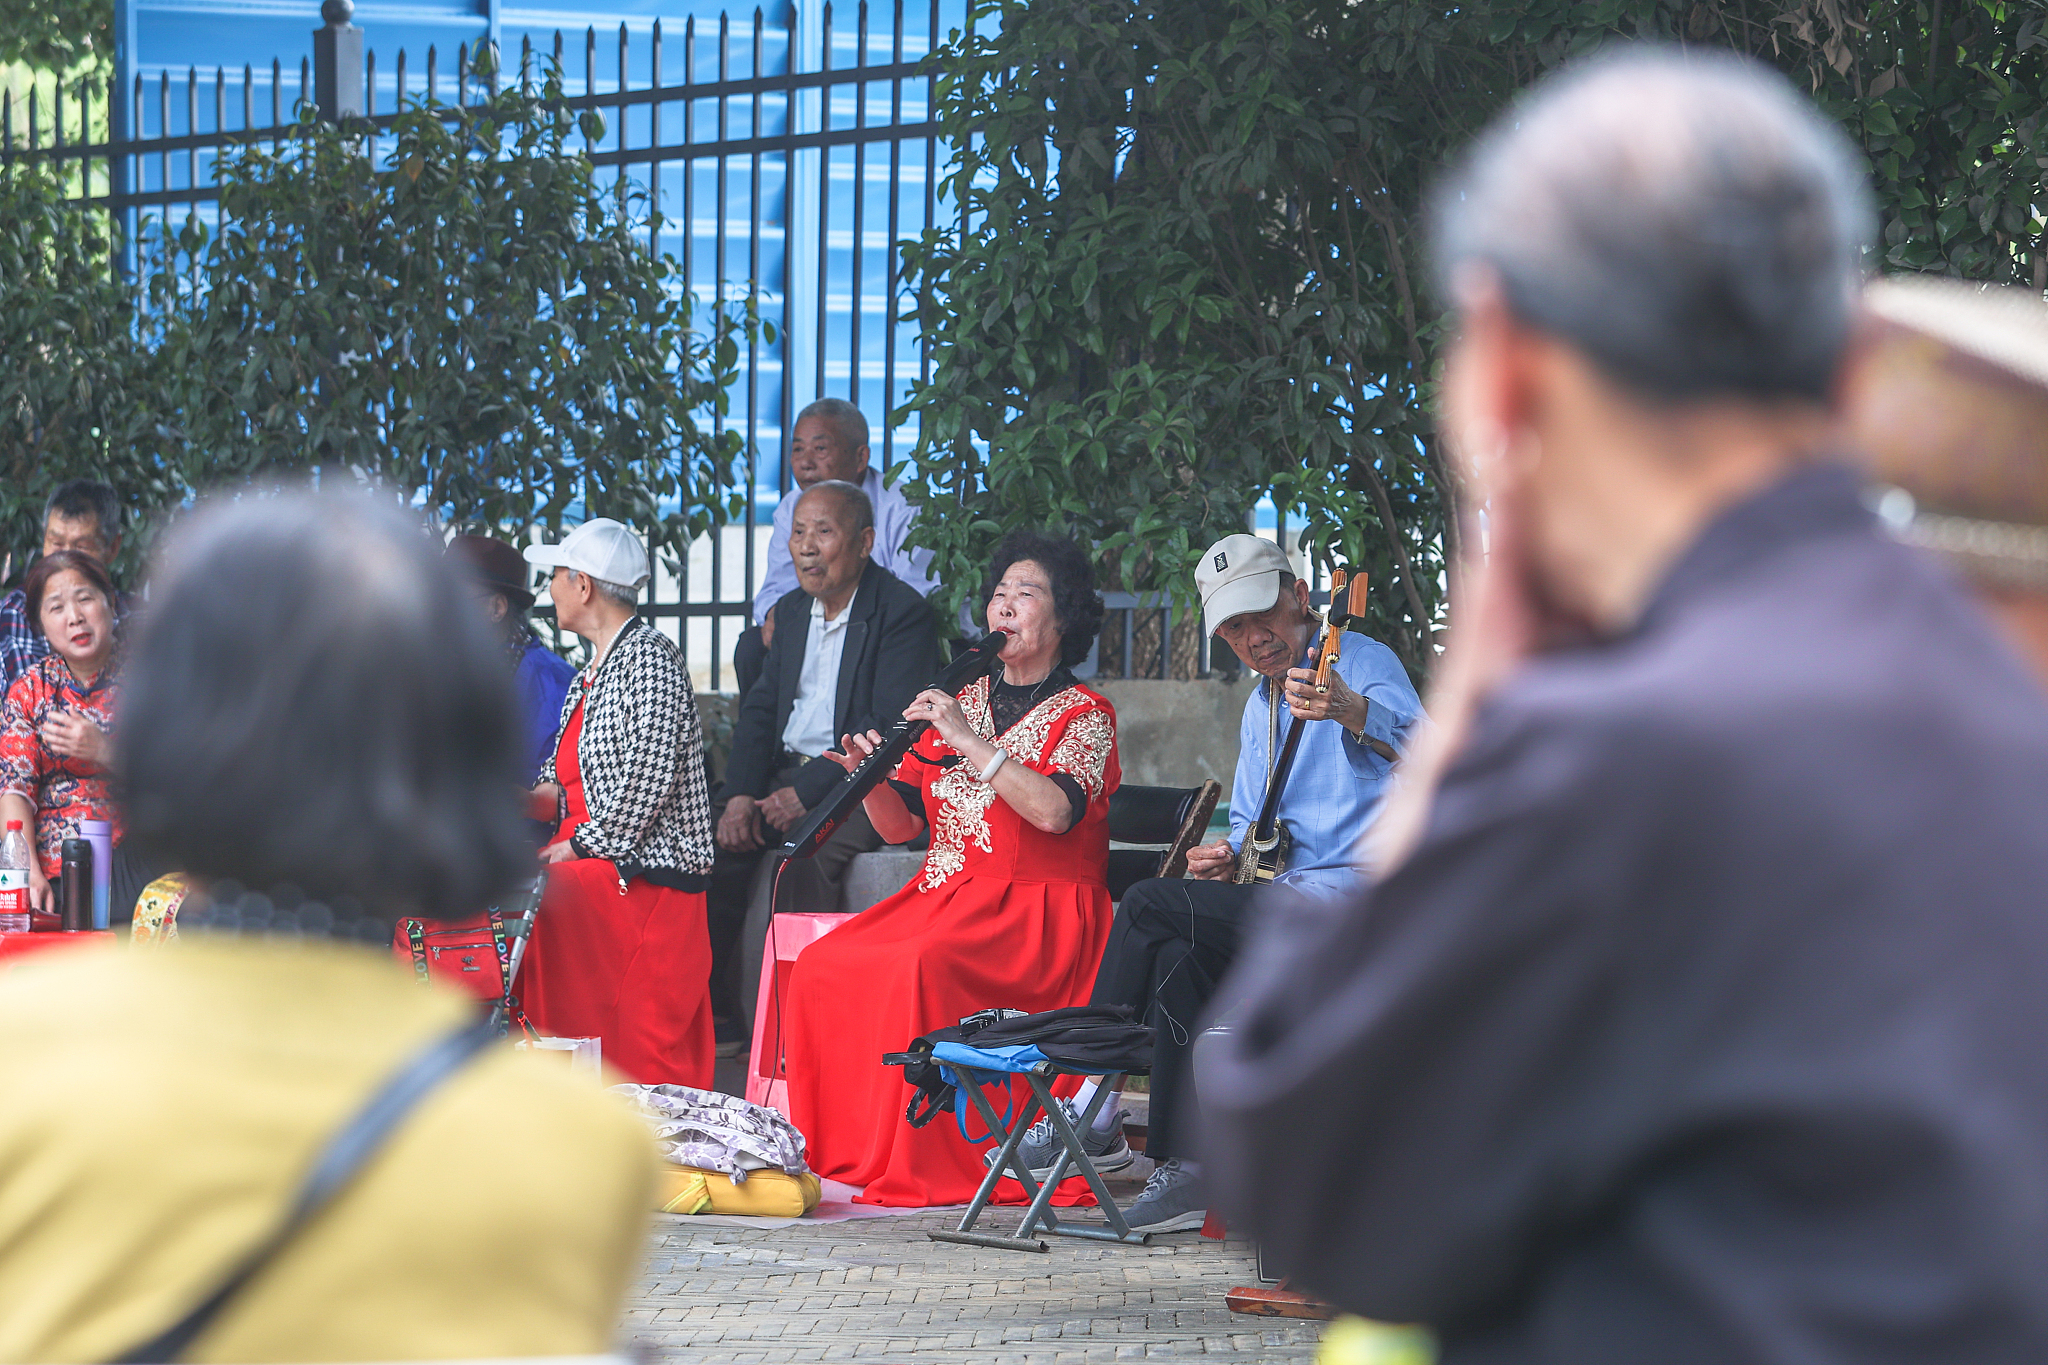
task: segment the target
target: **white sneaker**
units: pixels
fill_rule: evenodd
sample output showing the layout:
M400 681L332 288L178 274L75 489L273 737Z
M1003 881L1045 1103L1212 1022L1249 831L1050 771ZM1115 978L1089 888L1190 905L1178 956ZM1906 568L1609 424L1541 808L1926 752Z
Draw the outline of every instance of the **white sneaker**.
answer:
M1083 1147L1098 1173L1104 1175L1125 1169L1133 1163L1134 1155L1123 1135L1123 1111L1118 1109L1108 1130L1091 1127L1082 1130ZM1026 1133L1017 1151L1035 1180L1050 1178L1054 1165L1064 1150L1064 1145L1049 1117L1041 1117ZM1077 1127L1082 1123L1080 1113L1068 1099L1057 1100L1070 1123ZM999 1143L984 1153L985 1165L993 1165L1001 1149ZM1078 1167L1069 1161L1067 1175L1079 1175Z

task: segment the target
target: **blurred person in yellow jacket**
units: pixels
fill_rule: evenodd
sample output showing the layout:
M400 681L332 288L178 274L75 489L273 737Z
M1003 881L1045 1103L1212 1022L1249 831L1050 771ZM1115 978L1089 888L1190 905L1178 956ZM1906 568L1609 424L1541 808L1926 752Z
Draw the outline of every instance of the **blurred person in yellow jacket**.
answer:
M44 954L0 981L0 1361L86 1361L118 1358L181 1319L281 1223L316 1154L402 1064L473 1017L474 1002L396 967L386 946L399 914L455 918L492 904L532 866L517 796L524 737L499 650L429 541L397 511L351 497L294 495L206 510L175 539L155 579L154 610L135 645L117 744L131 834L187 872L193 887L170 952L137 952L109 943ZM183 1356L194 1361L356 1361L581 1354L607 1349L641 1248L658 1162L639 1120L596 1085L494 1042L422 1098L340 1194L227 1303Z

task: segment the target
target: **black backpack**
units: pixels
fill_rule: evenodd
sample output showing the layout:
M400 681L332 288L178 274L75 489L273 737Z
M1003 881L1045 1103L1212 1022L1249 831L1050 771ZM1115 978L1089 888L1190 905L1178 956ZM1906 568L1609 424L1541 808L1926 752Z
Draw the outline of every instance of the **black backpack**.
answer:
M913 1039L905 1052L884 1054L884 1065L903 1067L904 1079L915 1088L906 1110L906 1119L913 1128L921 1128L939 1114L956 1109L956 1087L944 1078L932 1055L939 1042L968 1042L976 1035L999 1021L1026 1017L1022 1010L990 1007L965 1016L955 1025L940 1028Z
M1075 1070L1106 1073L1142 1073L1150 1070L1154 1030L1134 1022L1131 1008L1123 1005L1088 1005L1029 1014L1013 1009L985 1009L965 1017L958 1023L912 1040L907 1052L885 1055L885 1065L903 1065L905 1078L915 1089L905 1114L912 1127L922 1127L936 1115L956 1109L955 1087L945 1079L931 1053L939 1042L959 1042L989 1048L1033 1043L1052 1061Z

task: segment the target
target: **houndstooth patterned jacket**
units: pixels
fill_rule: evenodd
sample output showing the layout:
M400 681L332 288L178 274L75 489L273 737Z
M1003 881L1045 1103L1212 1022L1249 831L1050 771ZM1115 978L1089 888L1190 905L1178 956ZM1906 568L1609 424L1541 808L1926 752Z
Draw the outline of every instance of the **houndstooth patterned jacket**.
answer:
M713 862L713 837L704 765L702 731L691 685L674 643L637 616L624 625L602 661L580 674L565 698L557 732L566 725L578 701L588 698L577 753L590 818L574 835L578 852L615 863L622 881L644 871L692 876L707 873ZM537 780L544 783L557 780L551 751Z

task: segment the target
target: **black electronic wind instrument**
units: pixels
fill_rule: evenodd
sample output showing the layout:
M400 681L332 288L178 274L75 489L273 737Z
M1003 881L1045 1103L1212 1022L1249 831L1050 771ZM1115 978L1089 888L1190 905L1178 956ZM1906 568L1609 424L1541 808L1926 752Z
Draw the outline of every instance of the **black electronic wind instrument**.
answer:
M1258 819L1246 832L1240 853L1235 882L1242 884L1268 883L1284 870L1291 841L1287 831L1277 820L1277 809L1297 753L1306 720L1294 716L1277 757L1271 755L1267 788ZM1331 599L1318 647L1309 661L1317 685L1327 687L1332 670L1340 658L1342 634L1352 621L1363 616L1367 606L1368 575L1338 570L1332 576ZM1284 680L1268 679L1268 685L1284 696Z
M813 856L867 794L889 774L929 725L929 721L901 719L887 732L880 747L851 772L789 835L775 855L786 860ZM949 663L928 687L955 695L992 668L1009 636L994 630Z

